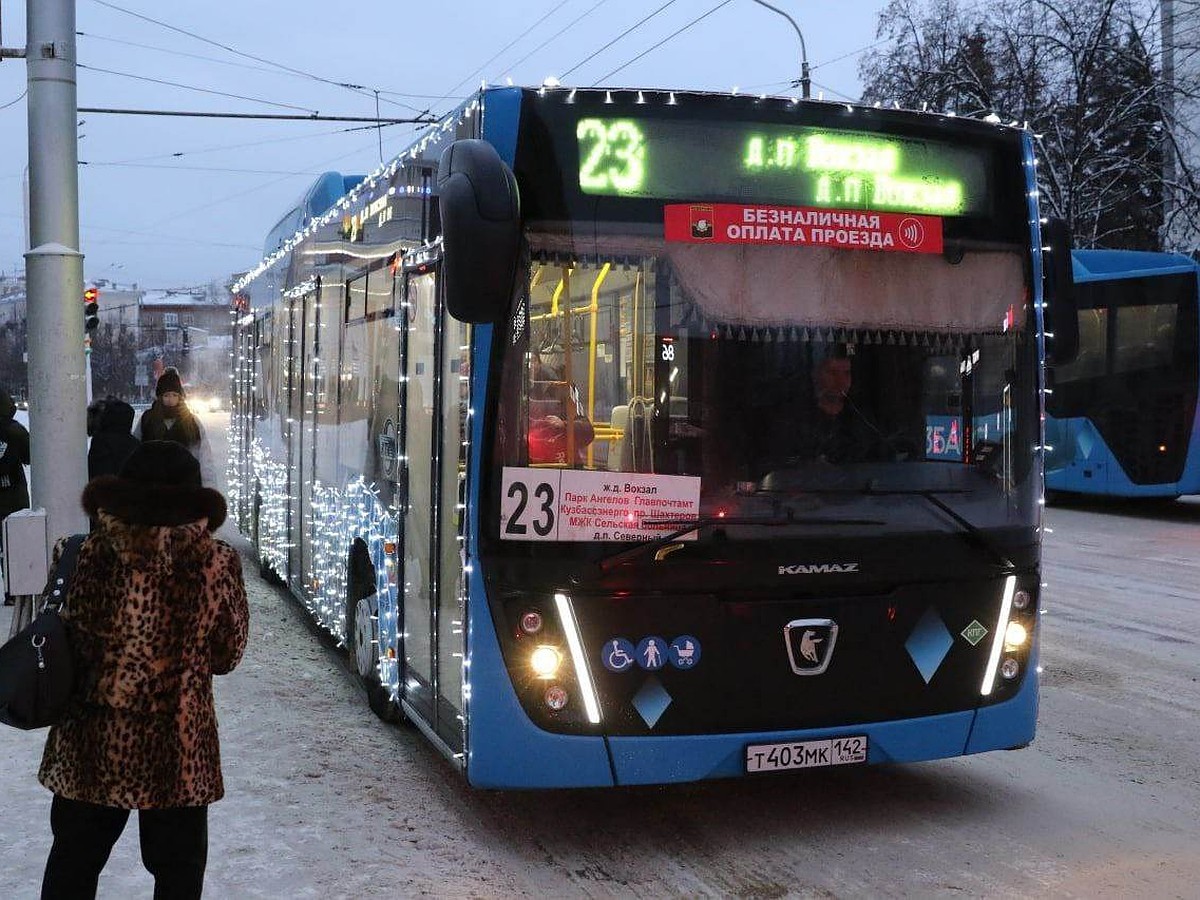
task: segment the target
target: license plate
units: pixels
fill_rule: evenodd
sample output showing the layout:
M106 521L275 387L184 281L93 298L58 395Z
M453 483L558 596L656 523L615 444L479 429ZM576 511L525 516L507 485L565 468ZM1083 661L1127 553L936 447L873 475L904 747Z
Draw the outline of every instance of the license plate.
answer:
M748 745L746 749L746 772L751 773L866 763L868 738L864 735L809 741Z

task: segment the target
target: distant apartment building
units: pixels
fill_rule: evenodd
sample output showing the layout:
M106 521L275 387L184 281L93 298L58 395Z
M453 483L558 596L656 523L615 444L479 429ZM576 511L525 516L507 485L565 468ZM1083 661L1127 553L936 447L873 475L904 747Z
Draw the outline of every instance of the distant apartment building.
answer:
M228 354L231 344L230 295L216 285L191 288L144 289L135 283L123 284L106 278L88 279L85 285L98 289L99 326L91 335L94 382L119 395L145 400L152 399L155 376L166 366L178 367L186 380L212 391L228 382ZM27 299L24 272L0 273L0 382L16 386L25 384ZM78 299L81 320L83 316L83 296Z
M97 279L87 282L88 286L94 287L99 291L98 302L101 325L111 324L115 327L124 326L135 329L139 322L139 307L143 292L136 283L123 285L107 279Z
M229 334L231 329L228 299L222 296L214 296L207 288L190 289L149 290L142 293L139 325L143 345L154 344L177 348L185 346L196 348L207 345L213 337Z

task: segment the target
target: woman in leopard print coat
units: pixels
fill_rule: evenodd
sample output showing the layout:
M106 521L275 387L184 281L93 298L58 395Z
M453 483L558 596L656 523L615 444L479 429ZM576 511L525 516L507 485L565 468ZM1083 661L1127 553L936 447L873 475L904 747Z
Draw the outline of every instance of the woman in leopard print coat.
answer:
M155 895L200 897L207 850L207 806L224 796L211 676L230 672L240 660L247 639L248 613L239 555L211 534L226 518L226 505L220 493L200 486L199 463L178 443L147 441L127 459L119 476L104 476L89 482L83 494L83 508L99 525L82 546L64 614L81 682L65 719L49 732L38 779L55 794L50 818L55 839L47 865L42 897L94 896L97 879L131 809L138 809L143 862L155 877Z

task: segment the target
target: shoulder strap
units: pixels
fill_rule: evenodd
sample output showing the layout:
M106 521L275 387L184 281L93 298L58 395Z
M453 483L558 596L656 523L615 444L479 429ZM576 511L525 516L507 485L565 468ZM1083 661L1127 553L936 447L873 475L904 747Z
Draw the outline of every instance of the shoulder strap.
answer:
M81 546L88 535L76 534L67 538L58 561L48 580L44 593L44 607L54 607L61 610L66 602L73 578Z

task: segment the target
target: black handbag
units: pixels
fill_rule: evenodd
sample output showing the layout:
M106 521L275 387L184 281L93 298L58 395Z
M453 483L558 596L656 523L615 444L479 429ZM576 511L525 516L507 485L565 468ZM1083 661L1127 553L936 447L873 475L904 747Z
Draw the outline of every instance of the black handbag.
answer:
M60 613L66 601L80 548L86 536L79 534L68 538L43 593L42 610L30 624L0 647L0 722L24 730L53 726L61 719L75 687L75 671L65 625Z

